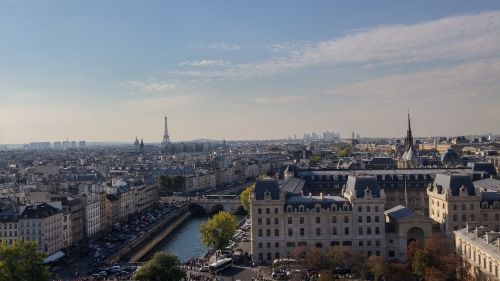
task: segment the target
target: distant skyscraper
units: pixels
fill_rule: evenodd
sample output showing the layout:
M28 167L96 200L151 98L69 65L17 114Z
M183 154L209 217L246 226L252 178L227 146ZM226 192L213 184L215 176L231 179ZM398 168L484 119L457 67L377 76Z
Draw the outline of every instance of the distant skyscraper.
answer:
M165 123L164 134L163 139L161 143L162 145L166 145L171 142L170 139L168 131L167 118L165 115Z

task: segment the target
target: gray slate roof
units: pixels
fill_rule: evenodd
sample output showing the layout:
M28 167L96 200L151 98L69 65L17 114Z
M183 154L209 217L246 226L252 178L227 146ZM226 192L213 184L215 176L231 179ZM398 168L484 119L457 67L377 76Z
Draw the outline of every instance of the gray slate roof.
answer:
M410 216L413 215L414 211L401 205L399 205L385 211L385 214L391 218L392 218L398 221Z
M357 176L349 176L346 185L346 192L353 191L356 195L357 198L363 198L365 194L365 190L368 188L374 198L380 197L380 188L376 181L376 178L373 176L359 175Z

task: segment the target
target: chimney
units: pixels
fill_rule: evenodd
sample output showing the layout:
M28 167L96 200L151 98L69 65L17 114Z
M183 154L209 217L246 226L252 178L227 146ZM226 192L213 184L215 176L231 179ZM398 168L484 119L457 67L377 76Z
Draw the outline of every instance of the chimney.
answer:
M324 196L323 198L323 193L321 191L320 195L320 199L323 200Z
M312 194L313 193L309 192L309 198L312 198Z
M477 225L478 227L478 223L472 222L467 222L466 225L466 232L468 233L472 232L475 228Z
M478 226L480 227L476 227L476 237L478 238L484 234L489 230L489 228L484 226Z
M499 232L489 231L491 232L486 232L486 239L487 243L489 243L493 241L494 240L498 240L496 239L500 238L500 232Z

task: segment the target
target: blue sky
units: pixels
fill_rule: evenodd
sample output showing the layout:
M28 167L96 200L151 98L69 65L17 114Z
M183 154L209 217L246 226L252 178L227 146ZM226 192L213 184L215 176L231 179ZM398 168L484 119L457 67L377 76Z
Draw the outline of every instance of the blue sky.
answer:
M0 143L21 143L35 141L53 141L65 138L95 141L127 141L139 136L150 142L161 142L163 115L168 115L171 136L174 141L203 138L235 140L281 138L310 132L337 131L347 137L352 130L363 136L404 136L406 111L411 110L415 135L420 136L500 133L500 2L488 1L338 1L152 1L0 0Z

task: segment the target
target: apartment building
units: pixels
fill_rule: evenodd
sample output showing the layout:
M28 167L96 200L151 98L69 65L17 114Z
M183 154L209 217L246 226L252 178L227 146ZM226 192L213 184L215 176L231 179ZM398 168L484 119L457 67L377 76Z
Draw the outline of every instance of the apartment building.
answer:
M63 246L62 232L63 234L62 223L63 217L61 209L59 209L46 203L35 204L21 207L19 218L19 239L35 241L37 242L39 251L44 252L50 255L60 250Z

